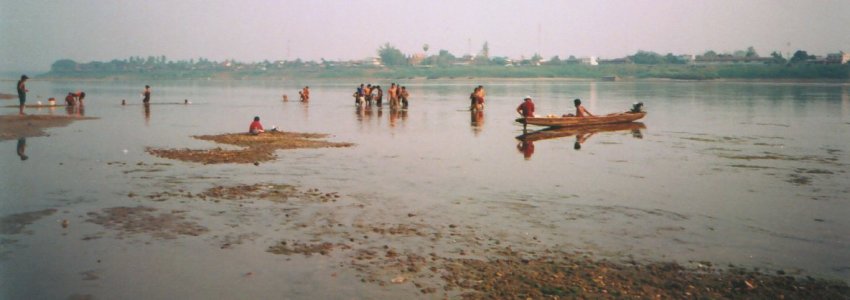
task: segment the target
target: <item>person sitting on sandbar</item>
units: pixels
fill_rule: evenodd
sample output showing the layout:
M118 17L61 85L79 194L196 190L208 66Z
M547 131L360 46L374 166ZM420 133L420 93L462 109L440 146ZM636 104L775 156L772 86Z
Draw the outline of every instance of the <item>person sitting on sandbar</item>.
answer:
M249 129L249 133L255 135L265 132L260 120L259 116L254 116L254 121L250 124Z

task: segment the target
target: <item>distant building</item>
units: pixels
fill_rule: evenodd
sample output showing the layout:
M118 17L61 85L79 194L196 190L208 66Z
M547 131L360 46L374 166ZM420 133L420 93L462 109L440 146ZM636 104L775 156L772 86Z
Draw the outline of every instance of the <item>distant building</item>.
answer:
M826 58L826 63L829 64L845 64L849 62L850 62L850 53L846 53L842 51L838 53L828 54Z
M354 62L353 64L355 65L370 66L383 66L383 64L380 58L376 57L368 57L358 62Z
M579 58L579 63L583 65L589 65L594 66L599 65L599 63L596 56L589 56L591 57L587 57Z
M722 55L724 56L708 57L700 56L694 58L693 64L700 65L710 65L733 64L764 64L769 63L774 59L767 57L740 57L728 55Z
M615 59L602 59L598 60L598 64L629 64L632 62L627 58L617 58Z
M426 59L426 55L423 53L418 53L411 55L408 60L411 65L419 65Z

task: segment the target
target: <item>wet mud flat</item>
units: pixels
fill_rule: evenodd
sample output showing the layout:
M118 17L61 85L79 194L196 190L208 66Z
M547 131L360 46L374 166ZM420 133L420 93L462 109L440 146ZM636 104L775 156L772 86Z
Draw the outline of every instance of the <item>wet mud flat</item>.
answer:
M22 115L0 115L0 141L5 140L20 138L42 136L48 134L44 131L49 128L66 126L77 120L91 120L97 118L89 117L54 115Z
M147 237L157 241L198 238L208 242L211 250L225 251L258 243L258 250L296 260L339 261L339 268L356 273L360 285L398 289L413 296L477 299L668 298L850 299L850 289L845 282L789 274L779 271L769 273L729 266L716 266L709 262L690 262L685 265L669 262L602 259L592 253L573 252L535 242L517 244L485 228L461 222L448 221L437 213L405 211L400 209L385 210L381 202L362 195L346 195L338 192L278 183L257 183L253 184L215 185L199 191L167 190L152 193L130 192L127 197L138 202L138 206L117 206L92 210L71 223L82 222L99 225L104 230L84 234L83 241L114 237L120 240ZM0 224L4 235L28 234L27 226L55 213L55 208L1 217ZM201 204L210 208L208 212L174 209L162 203ZM256 231L267 224L269 217L281 233L271 236ZM224 231L216 225L222 222L235 226L236 230ZM243 277L263 276L249 271ZM86 277L96 281L98 274ZM238 217L228 214L239 210Z
M717 265L707 261L682 262L635 260L626 257L605 259L593 253L573 251L571 247L539 242L547 237L530 236L522 241L511 236L520 235L522 230L496 229L465 219L463 214L446 216L443 211L412 210L378 194L347 194L337 191L278 182L239 184L222 184L218 178L203 178L171 184L168 177L156 177L161 171L180 168L171 164L130 164L123 162L106 162L107 166L124 169L123 174L145 181L141 186L129 186L122 196L134 204L89 209L73 220L65 230L82 230L78 223L95 226L98 230L81 233L83 241L129 242L138 239L164 245L175 240L190 239L203 241L210 251L198 255L216 255L215 251L253 251L289 260L321 263L334 262L340 273L352 272L358 281L342 284L362 286L366 289L392 289L414 297L480 299L666 298L831 299L850 299L850 290L846 282L812 277L780 270L761 270ZM254 163L275 158L274 152L279 149L327 147L326 142L317 140L328 135L280 132L254 136L241 133L194 137L243 148L231 155L208 150L160 149L178 153L172 158L150 148L149 153L165 158L204 163ZM29 226L56 214L56 208L0 217L0 245L16 243L15 236L32 233ZM244 281L264 276L262 271L240 272L235 276ZM83 280L97 282L102 274L83 270ZM331 143L330 147L349 147L347 143ZM152 184L158 187L153 191L144 187ZM82 298L98 298L96 293Z
M209 141L241 147L241 149L233 150L223 149L219 147L211 149L169 149L147 148L146 152L159 157L206 164L235 163L257 163L276 159L274 151L282 149L327 148L349 147L355 145L351 143L330 142L321 139L329 137L329 134L287 132L279 131L272 131L255 135L244 133L192 136L197 139Z

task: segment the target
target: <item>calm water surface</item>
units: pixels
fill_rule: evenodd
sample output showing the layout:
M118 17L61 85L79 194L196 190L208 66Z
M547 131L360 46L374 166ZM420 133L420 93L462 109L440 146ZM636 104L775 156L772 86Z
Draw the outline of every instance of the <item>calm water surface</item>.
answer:
M312 82L30 82L30 98L42 101L80 88L88 93L84 115L100 118L48 130L50 136L25 139L28 161L19 159L16 140L0 141L0 216L51 208L59 211L30 225L24 234L0 235L0 298L62 298L76 293L108 298L205 298L209 296L268 298L283 294L293 298L388 297L394 291L348 284L359 281L342 273L330 281L321 270L334 269L333 262L320 259L292 260L263 251L276 240L273 221L241 224L259 237L232 251L211 250L209 241L218 234L164 241L147 238L103 238L83 241L83 237L105 229L84 221L86 213L107 207L145 205L202 212L218 209L206 203L156 202L127 198L128 191L142 196L174 187L197 192L213 186L260 182L285 183L334 191L382 206L375 214L402 215L410 211L439 216L437 221L463 223L521 247L532 236L546 247L591 252L603 257L712 262L850 280L850 155L850 86L843 84L742 83L730 82L643 82L412 80L400 82L411 91L411 109L403 112L354 108L351 94L360 82L334 81ZM265 126L291 131L331 133L331 140L357 143L353 148L280 151L278 161L254 165L204 165L157 158L144 153L146 147L179 148L210 148L219 146L190 136L245 131L254 115L260 115ZM523 127L513 122L517 105L525 94L534 97L539 115L571 112L572 98L581 98L590 111L598 114L627 110L635 100L644 102L649 113L641 127L599 132L579 139L572 135L523 143L516 139ZM466 111L470 91L482 83L488 92L485 112L479 116ZM311 85L311 103L281 102L282 93L296 100L298 87ZM153 104L146 112L138 95L146 83L153 86ZM232 270L252 270L274 276L234 279ZM199 212L198 222L211 228L223 222ZM30 109L29 114L66 114L65 110ZM60 231L59 220L72 219L72 231ZM138 163L163 167L132 169ZM15 108L2 108L1 114L16 114ZM98 274L96 281L84 274ZM390 82L377 82L387 89Z

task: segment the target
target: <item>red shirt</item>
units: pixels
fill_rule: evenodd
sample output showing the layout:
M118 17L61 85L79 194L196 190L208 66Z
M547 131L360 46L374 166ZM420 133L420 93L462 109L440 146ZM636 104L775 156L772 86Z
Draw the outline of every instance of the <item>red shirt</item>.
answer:
M263 127L259 121L254 121L250 124L249 131L249 132L253 132L261 130L264 130Z
M522 116L525 117L533 117L535 108L534 107L534 103L531 101L526 101L519 105L517 109L522 111Z

